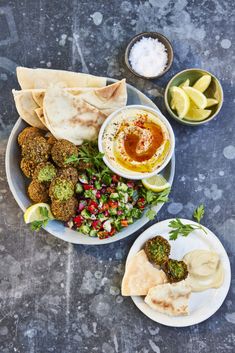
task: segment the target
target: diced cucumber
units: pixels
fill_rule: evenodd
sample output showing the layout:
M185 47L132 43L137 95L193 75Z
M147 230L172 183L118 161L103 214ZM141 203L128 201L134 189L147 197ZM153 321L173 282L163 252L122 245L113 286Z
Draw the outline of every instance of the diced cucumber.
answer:
M122 182L118 182L117 189L119 191L127 192L126 191L128 190L128 186L124 183Z
M119 198L119 194L117 193L111 193L110 195L110 199L114 200L118 200Z
M80 232L84 234L89 234L90 230L89 226L85 225L82 225L79 229Z
M78 182L75 187L75 192L77 193L81 193L83 190L82 184Z
M88 179L86 175L87 174L81 174L81 176L80 174L78 178L81 183L88 184Z
M81 216L85 218L86 219L90 219L91 217L91 216L88 210L84 209L83 209L81 213Z
M97 235L97 231L93 229L91 231L90 229L89 236L94 237L98 236Z

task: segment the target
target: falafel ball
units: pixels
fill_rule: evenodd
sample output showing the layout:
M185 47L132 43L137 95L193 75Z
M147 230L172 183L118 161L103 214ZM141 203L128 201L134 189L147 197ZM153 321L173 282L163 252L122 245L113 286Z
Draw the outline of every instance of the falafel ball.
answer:
M49 188L49 195L52 200L66 201L71 198L74 194L74 186L72 182L68 180L58 177L57 177L52 180L52 181Z
M37 180L39 182L50 182L56 176L57 172L56 168L52 163L48 162L42 162L37 165L33 174L33 179Z
M171 248L169 243L166 239L161 236L157 236L153 238L148 240L145 244L144 250L149 260L153 262L157 265L161 266L168 260Z
M49 198L49 193L48 188L45 184L41 183L36 180L32 180L28 187L28 193L30 198L34 203L47 202Z
M52 148L51 153L53 161L60 167L67 167L72 166L75 164L73 163L66 163L66 162L68 158L73 156L77 157L78 156L78 152L77 148L74 144L69 141L65 140L62 139L55 142Z
M38 136L32 139L31 139L26 143L22 146L22 155L25 159L34 161L36 164L47 161L49 157L51 147L48 143L45 138L41 136Z
M179 261L171 259L170 259L164 264L163 269L170 283L178 282L183 280L187 278L188 274L188 271L186 263L183 261Z
M76 215L76 210L78 206L78 202L76 198L74 196L66 201L62 202L58 200L53 200L51 206L51 210L55 218L55 219L67 222L68 221L73 217Z
M38 136L42 136L42 131L39 129L35 127L26 127L18 136L18 142L21 147L27 142L31 139L32 139Z
M34 171L36 167L36 165L33 161L25 159L26 158L22 158L22 159L20 163L20 167L22 171L27 178L32 178Z
M78 181L78 173L77 169L73 167L68 167L70 168L62 168L58 170L57 176L70 181L71 181L75 186Z

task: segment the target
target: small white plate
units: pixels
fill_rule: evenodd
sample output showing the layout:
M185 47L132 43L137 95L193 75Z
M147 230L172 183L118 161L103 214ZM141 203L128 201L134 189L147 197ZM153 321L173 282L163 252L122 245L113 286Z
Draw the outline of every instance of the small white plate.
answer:
M207 232L207 234L200 230L195 230L186 237L179 236L177 240L173 241L170 241L171 247L171 257L180 261L187 252L197 249L202 249L214 251L219 254L224 270L224 281L222 286L217 289L210 289L202 292L192 293L190 299L189 308L190 314L187 316L178 316L174 317L155 311L144 302L144 297L138 296L132 296L132 299L137 307L147 316L154 321L167 326L178 327L185 327L200 323L213 315L220 307L225 299L229 289L231 280L231 272L229 259L223 246L215 234L205 227L203 226ZM127 257L127 261L139 251L142 249L147 240L157 235L160 235L169 240L169 233L171 229L167 226L172 219L169 219L153 225L142 233L133 244ZM180 220L186 224L191 223L198 224L190 220L182 219Z

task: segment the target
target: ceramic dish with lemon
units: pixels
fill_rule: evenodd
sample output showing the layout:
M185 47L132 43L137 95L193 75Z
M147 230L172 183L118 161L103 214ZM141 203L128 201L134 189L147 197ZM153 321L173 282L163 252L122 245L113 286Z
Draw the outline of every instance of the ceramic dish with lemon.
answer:
M21 116L13 129L9 139L6 155L6 168L9 185L17 202L25 212L24 219L26 223L30 223L33 230L44 228L50 233L68 242L93 245L108 243L122 239L136 231L156 215L168 197L174 174L174 137L170 126L152 102L148 98L131 86L126 84L125 80L118 81L84 74L53 70L18 68L17 75L21 89L13 92L17 110ZM157 131L163 142L155 150L159 147L158 156L166 149L162 159L154 165L153 174L141 173L137 181L132 175L122 176L118 169L114 171L106 163L105 156L99 151L97 137L102 126L116 110L128 109L127 104L138 104L138 114L150 114L155 122L145 121L150 125L148 134ZM156 174L161 170L161 176Z
M223 90L217 78L207 71L198 69L189 69L181 72L174 76L167 85L165 92L165 102L167 110L174 119L184 124L193 126L194 125L198 125L206 123L213 119L220 111L223 101Z

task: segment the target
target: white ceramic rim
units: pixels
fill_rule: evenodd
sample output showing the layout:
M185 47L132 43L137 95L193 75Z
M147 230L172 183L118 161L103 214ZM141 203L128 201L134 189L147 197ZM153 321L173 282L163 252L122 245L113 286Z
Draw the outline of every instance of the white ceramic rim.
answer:
M201 323L206 320L210 317L220 308L224 301L226 297L230 287L231 281L231 271L230 262L227 253L219 239L214 233L204 226L203 226L207 232L207 235L203 235L213 246L213 250L217 251L221 255L225 275L223 284L220 288L211 290L221 292L216 298L216 305L212 307L207 306L204 311L200 310L197 318L193 320L192 315L184 316L169 316L158 312L154 310L144 303L143 297L137 296L133 296L131 297L134 303L141 312L152 320L163 325L173 327L185 327L190 326ZM149 239L153 237L153 234L161 234L157 228L162 228L167 227L169 223L172 219L168 219L157 223L146 229L136 240L133 244L129 252L127 257L126 262L139 251L143 248L143 243ZM197 224L199 223L186 219L179 218L184 223ZM190 241L190 234L187 239L182 237L183 241ZM177 239L175 244L171 243L172 247L177 245Z
M126 110L135 109L139 109L143 110L148 111L154 114L163 122L167 129L169 133L170 141L170 150L167 157L162 165L154 170L153 172L149 173L139 173L129 172L131 173L121 171L112 164L110 162L108 158L104 155L103 159L106 165L115 173L125 178L135 180L139 180L150 177L159 173L164 169L171 159L174 152L175 144L175 138L173 130L169 122L163 114L159 110L142 105L129 105L119 109L114 112L106 119L101 128L99 132L98 141L98 146L101 153L104 153L103 144L102 145L103 135L105 130L107 126L111 121L113 119L121 112Z
M57 225L55 224L60 221L50 221L46 227L43 227L48 233L66 242L75 244L92 245L103 245L112 243L123 239L138 231L142 227L148 223L149 221L145 214L148 211L146 210L144 214L141 218L137 220L131 225L124 229L120 232L109 238L101 240L97 238L88 236L75 231L68 228L64 227L62 221L59 231ZM8 184L12 194L15 200L23 212L26 210L25 204L21 199L18 194L17 190L12 179L10 169L10 153L13 139L15 140L16 133L20 126L23 122L20 117L16 122L9 136L5 156L5 167ZM147 103L154 107L158 111L158 107L143 93L131 85L127 83L127 87L132 90ZM175 155L173 154L171 161L170 160L171 165L169 169L169 175L168 182L172 185L174 179L175 169ZM163 203L159 203L157 206L151 207L158 213L163 205ZM114 79L106 78L111 82L118 82ZM29 203L27 207L30 205L30 200ZM66 233L65 233L64 229L66 229Z

